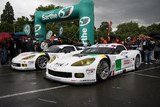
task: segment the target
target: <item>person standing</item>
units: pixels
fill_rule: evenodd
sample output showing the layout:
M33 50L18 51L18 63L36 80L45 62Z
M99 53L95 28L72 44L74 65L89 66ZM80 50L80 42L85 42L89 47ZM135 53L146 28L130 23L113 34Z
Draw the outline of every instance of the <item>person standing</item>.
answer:
M13 39L12 37L10 40L10 47L9 45L10 55L11 59L16 56L16 45L15 47L16 44L14 40Z
M105 44L107 44L107 40L106 40L102 37L100 37L100 43Z
M5 41L3 43L2 41L1 48L2 46L1 53L1 63L2 65L7 64L8 60L8 54L7 45Z
M147 38L143 43L144 57L145 64L153 64L152 61L152 52L154 48L154 46L151 42L150 38Z
M160 59L159 55L160 57L160 42L158 41L156 41L154 51L155 53L155 57L154 57L157 63L158 61L159 63L159 57Z

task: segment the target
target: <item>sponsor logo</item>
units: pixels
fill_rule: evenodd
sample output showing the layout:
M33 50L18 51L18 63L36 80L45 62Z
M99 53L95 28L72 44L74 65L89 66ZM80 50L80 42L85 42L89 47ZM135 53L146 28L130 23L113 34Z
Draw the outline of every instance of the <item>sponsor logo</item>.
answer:
M50 30L49 30L46 35L46 39L50 39L53 34L54 33Z
M34 64L34 61L29 61L28 64L30 65Z
M118 71L122 69L122 59L117 59L115 65L116 63L116 71Z
M95 69L94 68L92 69L86 69L86 73L89 75L92 75L94 73Z
M89 79L87 80L81 80L79 81L88 82L95 82L97 80L93 79Z
M35 32L37 32L41 29L41 25L37 24L36 26L35 24Z
M87 28L83 28L82 30L82 34L81 39L83 44L87 44Z
M43 14L42 16L42 20L46 20L59 18L57 17L59 16L55 13L46 13L48 14Z
M69 17L72 13L74 8L73 6L67 6L69 7L65 7L60 10L58 14L59 17L61 18L65 18Z
M28 35L29 35L31 31L30 26L29 24L26 24L23 29L23 33L24 32Z
M86 45L87 45L87 43L88 37L87 39L88 35L88 29L84 27L83 29L82 27L82 32L81 39L83 44ZM85 26L90 23L91 19L89 17L85 16L86 17L82 17L79 22L80 27L81 26Z
M126 65L130 63L130 60L128 59L123 61L123 65Z
M55 63L54 65L57 67L67 66L69 64L67 63Z
M82 17L79 22L80 26L84 26L90 23L91 19L89 17L85 16L86 17Z

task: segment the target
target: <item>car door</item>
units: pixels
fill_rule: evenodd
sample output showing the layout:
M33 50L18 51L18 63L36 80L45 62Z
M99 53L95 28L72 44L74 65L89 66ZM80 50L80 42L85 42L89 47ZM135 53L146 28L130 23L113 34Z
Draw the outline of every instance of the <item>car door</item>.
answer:
M115 52L116 56L115 65L115 71L118 73L124 72L122 71L125 70L126 67L129 66L128 63L129 59L127 55L127 51L124 51L127 49L123 46L119 45L118 47L117 45Z

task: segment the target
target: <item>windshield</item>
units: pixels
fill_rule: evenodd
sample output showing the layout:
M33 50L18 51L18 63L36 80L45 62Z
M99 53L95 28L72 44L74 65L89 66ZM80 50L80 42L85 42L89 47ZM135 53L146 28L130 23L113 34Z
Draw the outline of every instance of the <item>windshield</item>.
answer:
M81 52L81 54L113 54L115 52L115 48L101 47L96 48L98 47L94 48L96 47L92 48L88 48Z
M48 48L45 52L49 52L58 53L61 51L61 50L62 49L57 46L52 46Z

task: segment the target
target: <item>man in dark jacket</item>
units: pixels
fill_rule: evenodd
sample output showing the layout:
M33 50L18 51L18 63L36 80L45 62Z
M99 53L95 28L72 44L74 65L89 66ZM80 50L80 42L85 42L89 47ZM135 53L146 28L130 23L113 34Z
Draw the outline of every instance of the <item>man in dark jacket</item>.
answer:
M143 43L144 57L145 64L153 64L152 61L152 52L154 48L154 44L151 42L150 38L147 38Z

